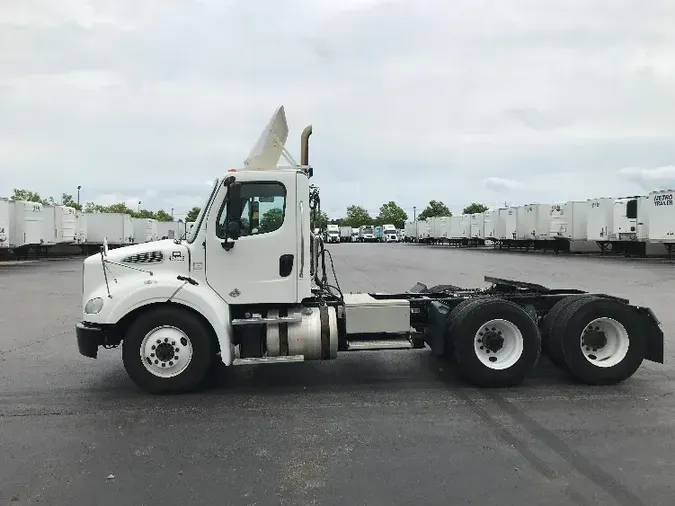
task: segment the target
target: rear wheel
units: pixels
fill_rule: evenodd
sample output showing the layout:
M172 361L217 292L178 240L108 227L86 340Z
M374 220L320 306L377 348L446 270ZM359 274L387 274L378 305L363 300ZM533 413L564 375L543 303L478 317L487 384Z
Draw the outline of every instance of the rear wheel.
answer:
M564 310L577 301L582 299L595 298L591 295L572 295L562 299L556 303L546 315L542 318L540 326L540 331L542 342L542 350L554 364L566 370L566 365L562 356L562 350L559 342L551 338L551 329L558 325L559 319Z
M131 379L142 389L150 393L175 393L186 392L195 388L204 380L212 362L214 354L214 348L210 329L198 318L186 310L172 307L158 307L142 314L132 323L123 341L123 363Z
M528 313L520 306L512 302L497 298L484 298L470 301L457 311L451 325L449 334L460 373L472 383L478 386L491 387L504 387L518 385L539 360L541 341L538 327Z
M616 384L632 376L640 366L645 356L645 340L640 317L629 307L618 301L598 297L584 298L576 301L563 310L551 331L551 338L560 348L564 362L569 373L578 380L588 384L601 385Z

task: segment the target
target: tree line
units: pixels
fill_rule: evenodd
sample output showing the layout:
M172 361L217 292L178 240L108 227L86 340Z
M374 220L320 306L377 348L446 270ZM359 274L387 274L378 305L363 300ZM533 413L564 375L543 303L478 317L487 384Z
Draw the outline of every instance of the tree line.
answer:
M124 203L118 203L106 206L101 205L90 202L86 202L84 206L75 201L72 194L63 193L59 202L52 197L44 198L38 193L30 190L20 189L13 189L12 199L33 202L38 202L44 205L62 205L74 208L85 212L92 213L96 212L103 213L119 213L128 214L135 218L151 218L160 221L170 222L174 219L169 213L163 210L153 211L145 209L133 210Z
M334 224L356 228L365 225L377 225L392 224L399 228L403 228L405 223L409 218L408 214L394 201L390 201L380 206L378 215L372 217L364 206L352 205L347 207L345 216L340 218L330 218L324 211L311 223L312 228L325 229L327 224ZM139 218L151 218L160 221L173 221L173 217L164 210L153 211L145 209L135 211L131 209L124 203L120 203L104 206L90 202L86 202L83 207L73 199L73 195L64 193L59 203L52 197L42 198L39 193L23 189L14 189L12 199L34 202L40 202L46 205L63 205L87 212L116 213L123 213ZM440 216L452 216L452 211L440 200L431 200L425 208L417 215L417 219L424 219ZM488 206L475 202L463 208L463 214L481 213L488 210ZM195 205L185 216L185 222L191 222L195 221L201 209ZM269 226L273 226L273 220L279 217L275 216L270 218Z
M346 208L346 215L342 218L330 218L323 210L317 219L313 219L310 227L325 229L327 224L335 224L355 228L365 225L376 225L392 224L401 230L409 218L408 214L393 201L381 205L378 216L372 217L364 206L351 205ZM443 202L436 200L431 200L425 208L417 215L417 219L425 219L440 216L452 216L452 212ZM472 203L463 209L463 214L481 213L488 210L488 206L478 203ZM195 221L200 211L200 207L195 207L186 215L186 222Z

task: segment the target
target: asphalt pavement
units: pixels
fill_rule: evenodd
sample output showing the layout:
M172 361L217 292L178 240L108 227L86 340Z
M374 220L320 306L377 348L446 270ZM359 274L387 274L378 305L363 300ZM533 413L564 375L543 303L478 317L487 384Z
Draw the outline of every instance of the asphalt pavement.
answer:
M616 294L653 308L667 335L665 366L646 362L633 378L621 385L601 388L575 384L545 358L523 385L513 389L481 390L464 385L447 364L434 358L428 350L345 353L335 361L236 367L225 370L210 389L187 395L156 397L141 392L126 376L118 349L101 351L96 361L77 353L74 328L81 314L81 258L0 265L0 505L143 505L166 504L295 505L489 505L672 505L675 494L675 406L672 338L675 334L675 267L671 262L602 259L394 244L343 244L330 246L343 291L402 291L417 283L481 286L486 275Z

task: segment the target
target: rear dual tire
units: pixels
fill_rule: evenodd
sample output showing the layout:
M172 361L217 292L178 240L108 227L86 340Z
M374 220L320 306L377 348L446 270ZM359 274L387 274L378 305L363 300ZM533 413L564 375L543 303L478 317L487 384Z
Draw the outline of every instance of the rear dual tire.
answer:
M577 380L590 385L608 385L620 383L633 375L641 365L645 357L645 338L641 318L632 308L618 301L590 295L569 297L557 303L551 311L557 310L547 323L547 353L554 363L559 366Z
M448 318L448 331L446 335L446 354L451 354L461 375L472 384L482 387L506 387L518 385L536 364L540 356L541 344L539 329L530 315L520 306L512 302L494 297L463 301L452 310Z

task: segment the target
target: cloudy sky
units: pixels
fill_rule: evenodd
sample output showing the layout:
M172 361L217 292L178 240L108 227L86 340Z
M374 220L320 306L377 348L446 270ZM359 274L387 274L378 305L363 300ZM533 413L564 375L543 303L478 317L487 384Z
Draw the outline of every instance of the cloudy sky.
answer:
M0 5L0 195L9 195L16 186L56 196L82 185L82 201L143 201L143 207L173 209L178 217L207 196L207 181L242 163L276 106L284 104L291 130L287 147L298 158L299 135L306 124L313 123L311 159L321 191L323 208L337 218L351 202L363 205L375 213L383 201L396 200L409 212L439 198L455 211L472 201L519 204L647 193L650 189L675 186L675 3L671 0L413 0L407 1L349 0L1 0Z

